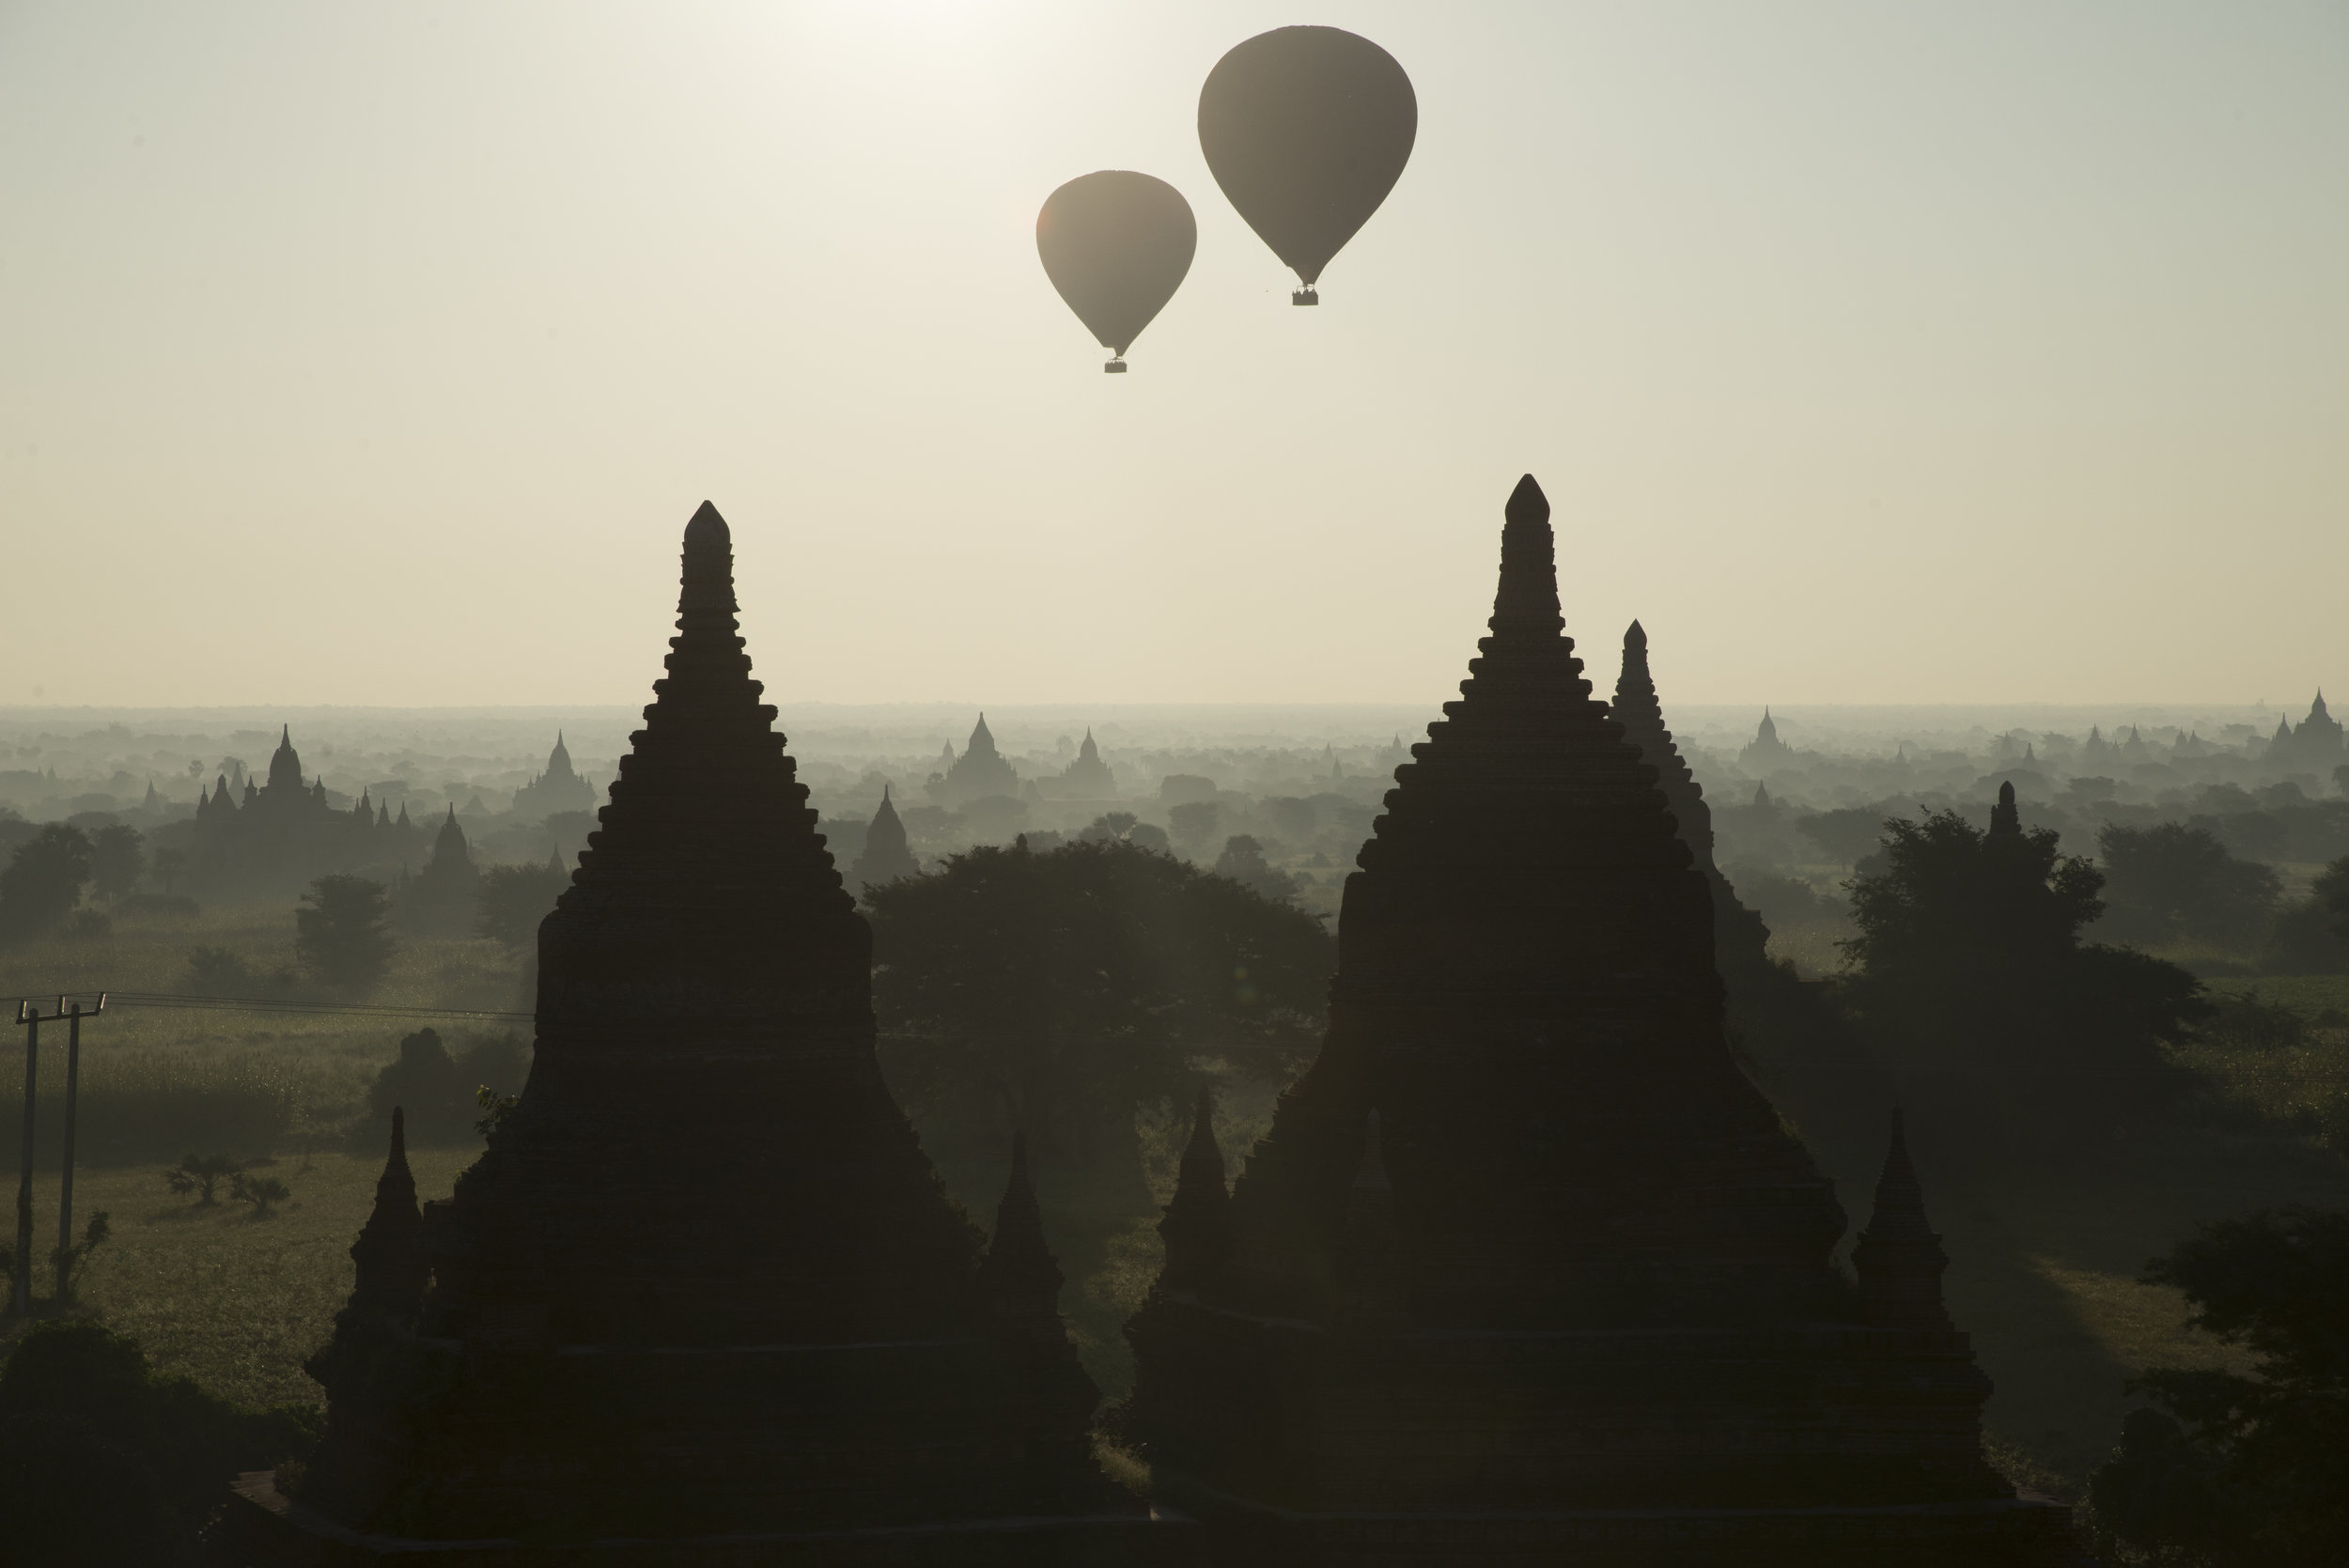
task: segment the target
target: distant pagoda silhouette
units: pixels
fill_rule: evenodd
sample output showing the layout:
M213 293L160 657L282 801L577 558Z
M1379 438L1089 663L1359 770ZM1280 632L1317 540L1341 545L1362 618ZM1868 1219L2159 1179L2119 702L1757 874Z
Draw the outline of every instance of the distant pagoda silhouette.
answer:
M1797 753L1779 738L1774 720L1767 707L1757 727L1756 737L1739 753L1739 764L1750 768L1763 768L1782 766L1795 760Z
M1077 756L1061 774L1061 794L1067 798L1081 800L1110 800L1118 796L1114 776L1100 755L1089 725Z
M1162 1498L1207 1516L1219 1564L1396 1568L1478 1563L1806 1568L2069 1563L2075 1560L2062 1510L2018 1498L1981 1456L1979 1411L1988 1389L1961 1333L1914 1319L1921 1259L1912 1227L1882 1217L1858 1294L1828 1265L1846 1220L1828 1183L1730 1058L1713 957L1713 901L1647 765L1591 692L1559 614L1547 503L1529 475L1509 500L1496 606L1468 681L1404 766L1346 889L1327 1041L1222 1202L1221 1162L1202 1109L1166 1222L1167 1270L1128 1328L1138 1380L1119 1422L1144 1448ZM1898 1322L1874 1310L1866 1280L1875 1258L1895 1268Z
M678 635L572 882L540 929L536 1060L527 1086L448 1200L425 1203L416 1237L398 1145L361 1248L361 1287L316 1364L329 1398L329 1434L290 1501L262 1473L243 1478L225 1532L245 1542L239 1562L428 1560L467 1564L1116 1564L1190 1561L1195 1529L1158 1520L1097 1471L1087 1433L1097 1392L1077 1364L1057 1313L1058 1281L1018 1157L991 1253L947 1199L876 1065L868 931L843 889L738 634L727 524L706 504L685 530Z
M942 755L943 771L931 777L925 788L934 803L953 809L978 800L999 797L1016 798L1019 793L1019 780L1011 763L1001 755L982 712L978 718L963 755L956 759L950 743Z
M588 810L596 804L593 787L575 772L562 734L560 730L544 772L516 790L512 810L518 815L536 818L560 812Z
M921 866L910 847L908 833L890 798L890 787L885 784L882 800L869 825L862 853L851 868L851 876L860 890L918 874Z

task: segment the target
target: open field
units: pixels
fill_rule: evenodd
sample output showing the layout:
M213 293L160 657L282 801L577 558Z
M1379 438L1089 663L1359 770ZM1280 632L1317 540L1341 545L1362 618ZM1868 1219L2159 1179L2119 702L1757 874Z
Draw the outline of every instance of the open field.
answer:
M101 1210L111 1215L113 1236L90 1260L77 1292L79 1306L141 1341L161 1371L189 1374L215 1393L249 1404L319 1403L319 1389L301 1370L302 1359L324 1343L351 1286L353 1266L347 1252L372 1204L382 1158L336 1152L281 1160L267 1171L291 1188L294 1197L265 1219L228 1199L226 1182L213 1207L168 1192L160 1166L79 1172L75 1183L76 1220ZM443 1197L475 1151L412 1150L420 1193ZM58 1175L46 1169L37 1176L36 1211L43 1250L54 1237ZM37 1296L50 1288L45 1260L35 1275Z
M378 1071L395 1057L400 1036L423 1024L392 1017L126 1007L115 1008L83 1028L84 1081L103 1080L111 1064L163 1057L179 1071L259 1073L284 1080L292 1096L292 1129L297 1135L335 1133L357 1113ZM194 919L123 919L109 935L86 939L62 935L0 954L0 1000L102 990L179 993L193 990L187 957L198 946L229 950L264 976L292 967L294 925L290 906L210 908ZM384 984L365 1000L371 1004L524 1011L521 957L488 940L402 939ZM44 1096L62 1085L64 1027L51 1024L42 1030ZM0 1137L13 1149L22 1078L0 1073ZM475 1028L457 1019L434 1023L445 1037ZM104 1141L104 1129L85 1123L86 1135ZM477 1029L486 1033L502 1027L484 1020Z

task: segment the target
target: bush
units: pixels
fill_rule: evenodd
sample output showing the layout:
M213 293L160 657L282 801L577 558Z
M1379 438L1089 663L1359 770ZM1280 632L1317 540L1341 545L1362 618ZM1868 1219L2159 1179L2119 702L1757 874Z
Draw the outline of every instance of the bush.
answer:
M464 1143L479 1136L477 1092L486 1086L504 1094L519 1093L528 1073L529 1050L516 1034L508 1033L465 1043L453 1056L435 1029L426 1028L401 1039L398 1058L381 1071L369 1095L369 1119L364 1129L366 1148L376 1147L394 1107L404 1109L407 1138L418 1143Z
M259 1176L241 1172L232 1177L231 1195L233 1200L250 1204L255 1211L253 1219L270 1219L273 1205L289 1200L293 1195L290 1188L281 1180L272 1176Z
M195 1196L199 1207L216 1204L216 1188L220 1180L241 1174L244 1165L224 1154L202 1156L191 1153L183 1157L179 1165L163 1173L168 1186L175 1194Z
M158 1376L136 1343L92 1321L62 1320L34 1325L0 1371L0 1518L10 1562L73 1564L78 1568L147 1568L196 1561L195 1532L218 1506L236 1473L308 1455L318 1436L318 1413L287 1405L257 1412L216 1399L185 1378Z

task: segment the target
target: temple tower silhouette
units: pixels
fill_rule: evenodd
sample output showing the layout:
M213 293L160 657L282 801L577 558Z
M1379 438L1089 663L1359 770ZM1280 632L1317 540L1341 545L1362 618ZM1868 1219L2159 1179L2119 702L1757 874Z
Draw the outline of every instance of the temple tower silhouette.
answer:
M1874 1321L1829 1259L1846 1223L1830 1186L1730 1057L1714 960L1712 897L1648 765L1596 700L1562 627L1546 501L1529 474L1508 501L1495 609L1468 681L1404 766L1346 887L1326 1043L1220 1204L1221 1171L1195 1139L1167 1225L1170 1267L1128 1327L1138 1381L1118 1422L1148 1456L1161 1499L1205 1516L1226 1568L1571 1562L1578 1568L2032 1564L2074 1561L2064 1512L2018 1498L1981 1456L1979 1410L1988 1389L1963 1336L1944 1327Z
M402 1258L404 1171L389 1174L366 1238L363 1285L318 1364L329 1399L329 1436L290 1499L264 1474L242 1478L231 1523L253 1563L431 1560L464 1564L1142 1564L1194 1561L1195 1527L1159 1520L1097 1471L1086 1435L1097 1394L1075 1361L1052 1299L1059 1283L1018 1163L993 1252L944 1193L876 1064L868 930L841 884L738 633L728 527L707 504L686 527L677 636L571 883L540 928L536 1057L527 1085L448 1199L424 1204L415 1245L431 1281Z
M851 868L851 876L860 890L919 874L920 863L910 849L908 833L892 801L889 785L885 784L882 800L869 825L863 852Z
M1665 721L1648 660L1648 636L1636 619L1626 631L1618 680L1610 711L1642 761L1657 768L1658 786L1697 870L1705 877L1714 908L1717 967L1734 993L1768 982L1767 928L1759 913L1744 907L1717 863L1711 815L1701 785L1682 757Z

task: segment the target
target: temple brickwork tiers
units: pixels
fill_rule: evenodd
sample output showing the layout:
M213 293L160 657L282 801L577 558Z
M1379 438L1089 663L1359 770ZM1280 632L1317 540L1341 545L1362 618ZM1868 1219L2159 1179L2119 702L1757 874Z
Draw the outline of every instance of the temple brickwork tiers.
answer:
M2018 1497L1983 1460L1978 1417L1988 1389L1964 1336L1918 1299L1940 1276L1904 1156L1887 1178L1897 1211L1871 1231L1857 1288L1829 1263L1847 1222L1828 1182L1733 1061L1725 1040L1713 894L1648 763L1593 693L1561 620L1548 504L1529 475L1508 501L1496 607L1467 682L1403 767L1345 892L1327 1042L1222 1200L1221 1160L1195 1137L1168 1220L1168 1270L1128 1328L1139 1374L1119 1427L1143 1449L1164 1501L1205 1516L1226 1568L1394 1568L1497 1563L1657 1568L2051 1565L2076 1560L2061 1510Z
M540 930L536 1062L524 1091L453 1193L407 1222L405 1166L388 1175L354 1298L315 1367L329 1394L329 1434L300 1483L247 1476L219 1536L224 1561L668 1564L1148 1564L1195 1561L1196 1528L1159 1518L1100 1475L1088 1436L1097 1393L1068 1348L1053 1299L1060 1280L1016 1169L991 1260L972 1222L948 1201L875 1062L868 931L843 888L737 631L730 532L708 505L686 527L677 636L572 883Z

